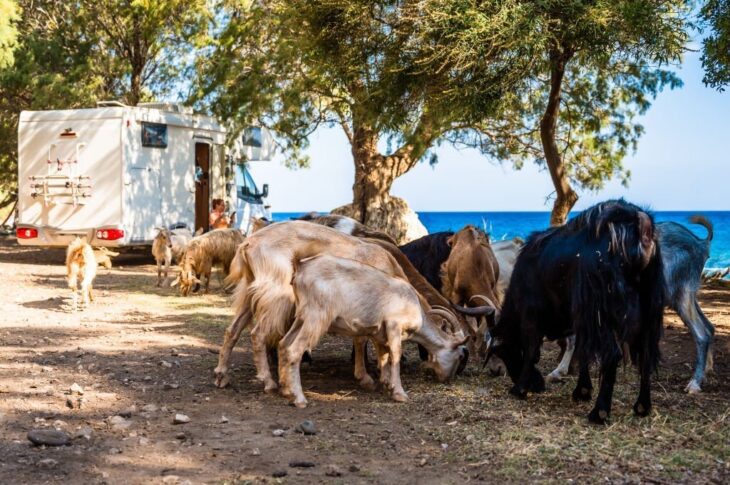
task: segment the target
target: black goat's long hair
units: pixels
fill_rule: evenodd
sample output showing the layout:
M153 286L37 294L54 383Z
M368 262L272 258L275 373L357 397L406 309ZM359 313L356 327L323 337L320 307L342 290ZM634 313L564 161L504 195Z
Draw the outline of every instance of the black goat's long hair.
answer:
M539 342L545 337L556 339L575 333L578 357L586 362L598 359L603 363L621 354L624 344L628 344L631 359L642 369L656 369L660 358L659 341L661 334L664 302L661 255L651 213L623 200L610 200L596 205L582 212L563 226L534 233L529 237L517 260L504 304L501 318L493 332L496 342L495 353L504 360L512 380L516 382L523 368L524 359L539 359Z
M455 233L450 231L445 231L427 235L399 247L399 248L406 256L414 267L421 273L436 290L440 292L442 288L441 271L442 264L449 258L451 251L451 246L448 245L447 240Z

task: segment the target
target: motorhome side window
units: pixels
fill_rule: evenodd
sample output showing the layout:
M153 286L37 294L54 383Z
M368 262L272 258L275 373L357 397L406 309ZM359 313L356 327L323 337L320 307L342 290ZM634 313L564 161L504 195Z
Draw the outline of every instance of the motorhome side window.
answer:
M142 122L142 144L144 147L167 148L167 125L163 124Z
M256 148L261 148L263 144L262 139L262 132L260 127L249 127L244 129L242 137L244 145Z

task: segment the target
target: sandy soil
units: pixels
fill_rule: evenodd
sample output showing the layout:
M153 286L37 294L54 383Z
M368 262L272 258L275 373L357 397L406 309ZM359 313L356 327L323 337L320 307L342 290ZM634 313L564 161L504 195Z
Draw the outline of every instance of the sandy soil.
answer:
M688 396L682 391L691 374L695 350L688 333L674 314L667 314L663 365L654 383L654 411L648 419L633 418L630 410L638 389L635 371L629 366L620 372L611 425L602 428L589 425L585 418L591 404L573 404L570 397L575 378L549 386L547 393L519 402L507 396L508 378L489 378L474 364L454 383L440 385L419 368L415 349L409 345L402 379L411 401L405 404L392 403L385 394L360 391L351 376L348 341L329 337L315 351L313 364L302 366L302 377L310 407L298 411L279 396L265 395L254 374L247 336L235 352L231 388L220 390L212 385L217 349L230 316L229 296L220 292L214 279L212 295L181 298L170 288L157 288L154 268L144 257L120 256L113 271L101 270L96 282L97 299L87 311L69 312L70 294L64 282L63 251L19 248L8 238L0 240L0 302L0 481L4 483L240 483L248 482L449 483L468 481L581 480L620 482L729 482L730 471L730 289L721 285L702 289L702 307L718 327L715 372L700 395ZM31 429L55 428L82 435L64 447L33 447L25 436ZM556 364L555 346L547 343L541 366L546 371ZM313 437L297 433L294 427L309 418L319 430ZM189 424L172 424L176 412L189 416ZM291 467L295 461L311 461L312 468ZM69 391L73 383L82 387L83 395ZM285 431L281 438L273 435L278 428Z

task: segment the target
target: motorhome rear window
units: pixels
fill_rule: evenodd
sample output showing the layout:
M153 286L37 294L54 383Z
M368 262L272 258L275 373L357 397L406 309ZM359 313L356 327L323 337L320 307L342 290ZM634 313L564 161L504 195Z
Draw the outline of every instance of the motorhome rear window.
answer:
M142 145L146 147L167 148L167 125L163 124L142 122Z
M244 129L242 137L244 145L256 148L262 148L262 133L260 127L249 127Z

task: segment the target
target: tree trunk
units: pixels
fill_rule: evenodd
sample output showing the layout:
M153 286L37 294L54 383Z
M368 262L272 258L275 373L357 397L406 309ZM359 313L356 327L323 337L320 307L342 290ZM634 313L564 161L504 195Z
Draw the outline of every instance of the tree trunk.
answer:
M556 129L559 115L562 84L567 63L573 55L571 51L556 49L550 54L551 78L551 84L547 107L540 123L540 135L546 161L556 193L556 197L551 214L551 225L556 226L564 224L570 211L577 201L578 196L572 188L566 173L564 164L557 145L556 136Z
M352 138L352 153L355 165L355 179L353 187L353 204L334 209L332 213L338 213L352 217L373 229L387 233L401 244L426 234L425 228L420 222L416 214L410 209L405 201L390 195L390 190L395 179L407 171L412 164L403 156L385 156L379 153L377 148L378 134L368 126L355 128Z

